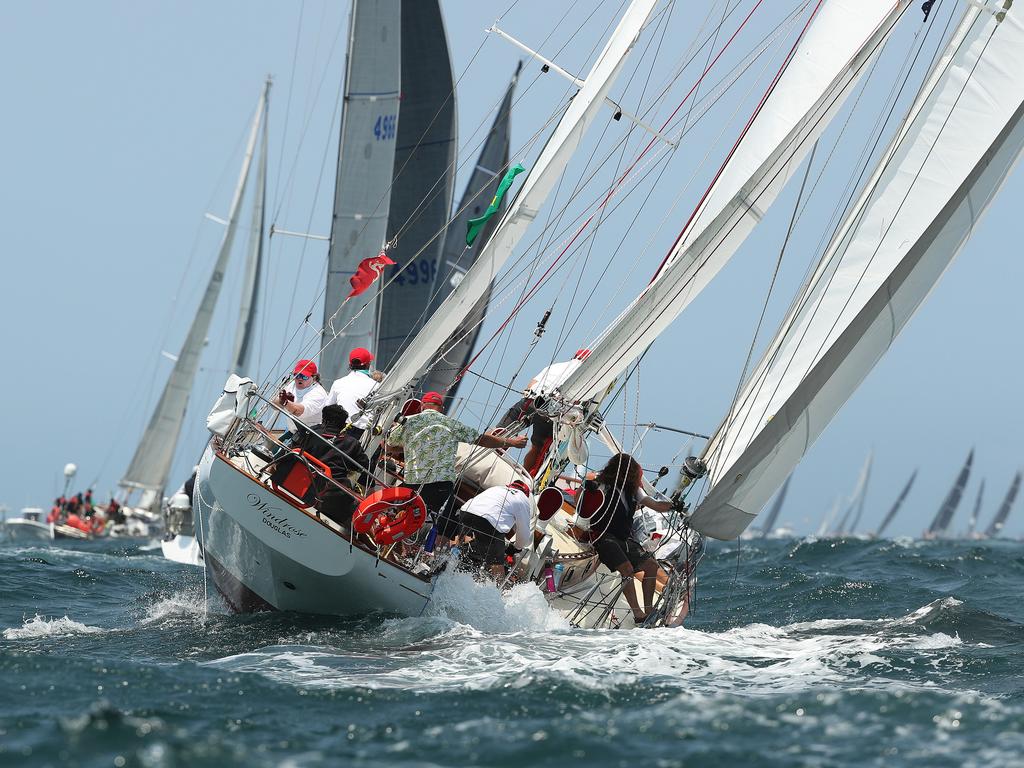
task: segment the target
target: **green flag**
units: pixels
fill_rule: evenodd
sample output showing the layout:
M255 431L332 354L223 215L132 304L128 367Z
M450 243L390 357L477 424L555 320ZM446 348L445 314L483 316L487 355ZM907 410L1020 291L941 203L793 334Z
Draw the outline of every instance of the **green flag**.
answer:
M468 220L466 242L467 246L471 246L486 222L499 210L503 198L517 175L526 169L518 163L508 170L497 188L496 193L489 206L482 216Z

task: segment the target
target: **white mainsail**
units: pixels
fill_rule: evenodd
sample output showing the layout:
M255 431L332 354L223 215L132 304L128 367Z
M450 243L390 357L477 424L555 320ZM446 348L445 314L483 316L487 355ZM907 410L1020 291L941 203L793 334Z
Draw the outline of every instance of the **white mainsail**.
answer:
M349 280L361 260L376 255L385 243L399 114L401 79L401 0L352 0L336 184L326 279L320 372L326 382L334 381L347 367L347 355L352 347L374 348L373 327L375 313L369 309L356 316L364 302L352 301L342 305L351 288Z
M603 397L623 371L663 332L732 257L780 193L883 45L909 0L833 0L820 8L768 93L710 189L674 245L664 265L650 285L601 335L588 358L560 388L565 400L580 402Z
M188 398L199 366L199 357L208 333L237 228L239 208L247 182L259 131L266 112L268 93L266 87L260 97L248 138L242 167L230 205L224 233L215 265L196 313L159 401L143 434L128 469L119 485L127 489L142 489L145 494L139 506L151 509L157 504L170 472L179 435L185 418Z
M447 299L433 314L395 362L375 399L380 402L396 398L437 356L438 350L473 310L537 214L565 168L583 136L596 117L622 68L657 0L633 0L587 76L584 84L573 98L516 196L470 270Z
M251 355L263 254L268 143L268 133L266 120L264 120L257 164L247 254L233 357L233 372L243 374L247 373ZM265 87L265 97L268 101L271 82L268 78Z
M812 278L705 452L712 488L693 514L691 523L699 532L725 540L740 534L887 349L961 248L1016 161L1024 144L1024 28L1021 9L987 4L969 7L940 60L936 63L899 132L826 252Z

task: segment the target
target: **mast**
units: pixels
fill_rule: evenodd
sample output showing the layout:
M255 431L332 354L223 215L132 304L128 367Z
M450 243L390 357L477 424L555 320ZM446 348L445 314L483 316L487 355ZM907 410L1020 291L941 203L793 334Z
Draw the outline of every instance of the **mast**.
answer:
M401 119L398 126L386 240L396 243L387 253L397 264L386 269L383 276L399 275L380 295L375 344L376 366L384 371L422 325L426 315L434 280L442 266L440 262L444 239L442 235L450 213L456 167L457 129L455 88L443 18L437 0L401 0Z
M438 349L466 319L489 289L492 282L538 213L586 132L595 119L655 5L657 0L633 0L579 90L573 97L515 198L481 251L475 263L444 303L428 318L420 332L406 347L394 364L373 401L377 403L395 402L437 357Z
M1017 497L1020 488L1022 475L1019 470L1015 475L1010 487L995 516L985 532L985 536L989 538L997 537L1001 531Z
M918 470L915 469L901 492L873 536L879 539L885 530L890 525L906 498L916 478Z
M259 284L262 268L267 172L268 140L268 126L265 118L262 128L262 134L258 157L245 271L244 273L238 323L234 348L232 372L243 373L249 369L259 292ZM264 91L264 98L269 106L269 93L272 83L268 76Z
M985 480L982 478L979 488L975 504L969 520L966 536L969 539L974 538L977 522L982 504L985 485Z
M973 448L972 448L952 487L948 493L935 517L925 533L925 538L936 538L945 534L960 503L965 488L968 481L973 460Z
M219 295L238 224L238 212L249 174L259 130L265 115L268 94L266 86L261 94L249 134L242 166L229 209L228 217L217 258L200 303L161 396L120 485L127 489L142 489L144 494L139 506L155 510L158 505L171 468L177 443L186 413L188 397L194 383L201 353Z
M773 531L787 494L789 485L792 475L789 476L778 493L774 503L761 528L760 533L762 537L766 536Z
M695 529L712 537L729 539L739 535L878 361L967 240L1024 148L1024 82L1016 74L1024 70L1024 31L1019 20L1024 7L995 14L970 5L941 58L934 65L902 125L794 305L704 453L711 474L711 489L690 520Z
M486 223L472 246L465 246L468 219L480 216L492 198L503 173L509 163L510 115L514 91L522 65L521 61L509 84L471 176L448 229L427 315L431 315L447 298L474 263L483 246L491 236L505 208L504 201L498 213ZM440 349L440 358L424 377L422 384L423 391L447 392L447 403L453 403L459 385L451 382L468 362L478 337L490 294L490 285L467 317Z
M374 306L363 308L363 302L351 301L340 308L351 289L349 280L361 260L376 255L384 244L390 204L390 188L394 166L401 83L401 0L352 0L335 192L324 303L324 322L321 343L325 348L320 357L320 372L328 386L346 367L347 356L352 347L374 348Z
M644 352L713 278L726 265L792 177L889 36L909 0L835 0L820 7L770 87L712 185L686 225L654 279L626 311L602 332L598 343L590 345L593 352L561 387L563 400L576 402L601 399L613 386L616 379Z

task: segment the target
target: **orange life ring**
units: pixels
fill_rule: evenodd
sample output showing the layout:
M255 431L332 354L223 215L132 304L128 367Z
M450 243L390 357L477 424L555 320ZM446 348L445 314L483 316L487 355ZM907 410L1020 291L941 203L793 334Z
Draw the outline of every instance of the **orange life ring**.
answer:
M426 507L421 497L412 489L400 486L379 489L365 498L359 505L352 519L353 530L358 533L369 534L378 545L388 546L413 534L421 528L426 519Z

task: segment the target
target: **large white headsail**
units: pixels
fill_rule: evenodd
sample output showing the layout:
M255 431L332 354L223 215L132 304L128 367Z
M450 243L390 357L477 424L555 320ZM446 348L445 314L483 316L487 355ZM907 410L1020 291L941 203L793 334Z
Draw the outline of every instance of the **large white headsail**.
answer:
M576 93L516 196L472 267L448 298L427 321L390 370L377 399L383 400L402 392L438 354L438 350L460 325L486 291L541 208L588 128L604 105L604 101L622 68L657 0L633 0L587 76L581 89Z
M120 483L121 487L145 489L149 494L142 506L156 503L169 475L178 439L186 413L187 403L199 365L199 357L205 342L220 291L238 223L238 213L255 150L259 129L265 115L268 94L266 88L261 95L249 134L242 167L230 205L227 222L215 265L196 313L156 408L138 445L128 469Z
M832 0L820 7L777 81L773 83L757 113L681 235L655 280L603 333L588 358L561 387L567 400L580 401L601 397L618 376L648 347L726 264L772 204L886 40L899 15L909 4L909 0Z
M705 452L713 486L692 517L694 528L710 536L727 540L740 534L886 350L963 245L1024 147L1024 41L1023 8L1004 8L1004 2L968 7L941 60L936 64L895 139L823 257L816 272Z

